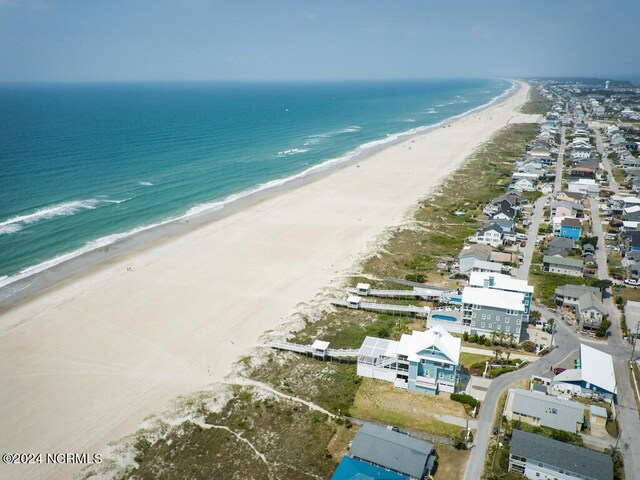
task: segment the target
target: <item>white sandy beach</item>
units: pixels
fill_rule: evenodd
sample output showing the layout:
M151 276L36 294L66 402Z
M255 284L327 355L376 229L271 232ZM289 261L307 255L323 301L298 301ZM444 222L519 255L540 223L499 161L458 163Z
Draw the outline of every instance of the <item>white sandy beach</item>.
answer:
M262 333L277 326L292 313L300 302L307 301L353 264L369 242L389 227L401 223L406 212L478 146L508 122L534 121L536 117L515 112L526 99L529 87L523 85L502 103L393 146L301 186L280 192L254 205L168 241L160 241L106 263L17 304L0 318L0 448L4 452L102 452L107 443L133 431L146 415L160 411L176 395L199 390L224 377L232 363L256 345ZM0 465L0 478L66 478L82 466L24 465L12 466Z

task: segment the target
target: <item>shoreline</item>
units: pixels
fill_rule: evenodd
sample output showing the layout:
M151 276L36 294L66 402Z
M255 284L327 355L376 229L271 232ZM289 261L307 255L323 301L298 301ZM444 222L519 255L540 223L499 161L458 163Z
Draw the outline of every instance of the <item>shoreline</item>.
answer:
M2 315L6 325L18 325L0 334L0 379L5 387L0 392L0 401L6 407L0 417L7 433L0 442L4 451L41 451L100 452L107 443L131 432L149 414L163 410L168 402L180 395L198 391L224 377L237 359L254 348L265 331L277 328L299 305L341 277L339 273L352 266L366 245L391 226L399 224L409 210L461 164L468 155L514 118L532 118L514 110L526 100L527 87L522 86L504 101L451 123L451 128L436 128L380 150L361 162L352 162L294 188L287 188L213 222L204 222L167 238L104 261L100 266L15 304ZM68 477L75 467L22 466L11 469L12 478ZM135 270L126 269L131 259Z
M519 83L511 79L504 79L512 83L510 87L484 104L442 120L434 124L417 127L401 132L391 134L387 137L362 144L338 157L326 160L290 176L277 179L229 195L222 199L192 206L184 214L149 225L143 225L126 232L117 233L96 239L75 250L44 261L39 264L28 267L19 272L0 279L0 316L15 304L66 281L82 275L92 268L99 268L103 264L135 252L159 242L168 241L210 222L214 222L290 189L295 189L326 176L337 170L367 159L385 149L428 133L436 129L452 125L464 118L504 102L518 91ZM11 327L0 322L0 332ZM119 237L112 241L100 241L113 236Z

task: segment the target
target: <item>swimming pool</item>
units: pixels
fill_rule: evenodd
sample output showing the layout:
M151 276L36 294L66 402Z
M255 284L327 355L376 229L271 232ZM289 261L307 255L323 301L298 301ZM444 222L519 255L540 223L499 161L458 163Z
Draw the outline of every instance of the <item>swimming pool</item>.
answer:
M435 314L431 316L433 317L432 318L437 320L441 320L453 322L457 321L457 319L455 317L447 315L439 314Z

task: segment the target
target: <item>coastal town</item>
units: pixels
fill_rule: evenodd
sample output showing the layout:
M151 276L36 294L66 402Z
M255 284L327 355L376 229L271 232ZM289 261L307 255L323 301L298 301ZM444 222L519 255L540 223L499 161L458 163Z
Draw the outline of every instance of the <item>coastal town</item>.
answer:
M639 2L370 1L129 1L1 0L0 95L0 480L640 480L640 53Z

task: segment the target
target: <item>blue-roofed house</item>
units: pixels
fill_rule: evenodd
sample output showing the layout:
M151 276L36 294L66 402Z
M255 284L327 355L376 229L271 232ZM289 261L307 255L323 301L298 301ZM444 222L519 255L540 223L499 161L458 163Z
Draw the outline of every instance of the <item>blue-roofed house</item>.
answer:
M368 463L348 456L344 456L330 480L408 480L408 476L374 465Z
M580 220L575 218L564 218L561 223L559 236L565 238L569 238L577 242L580 237L582 228L582 224Z

